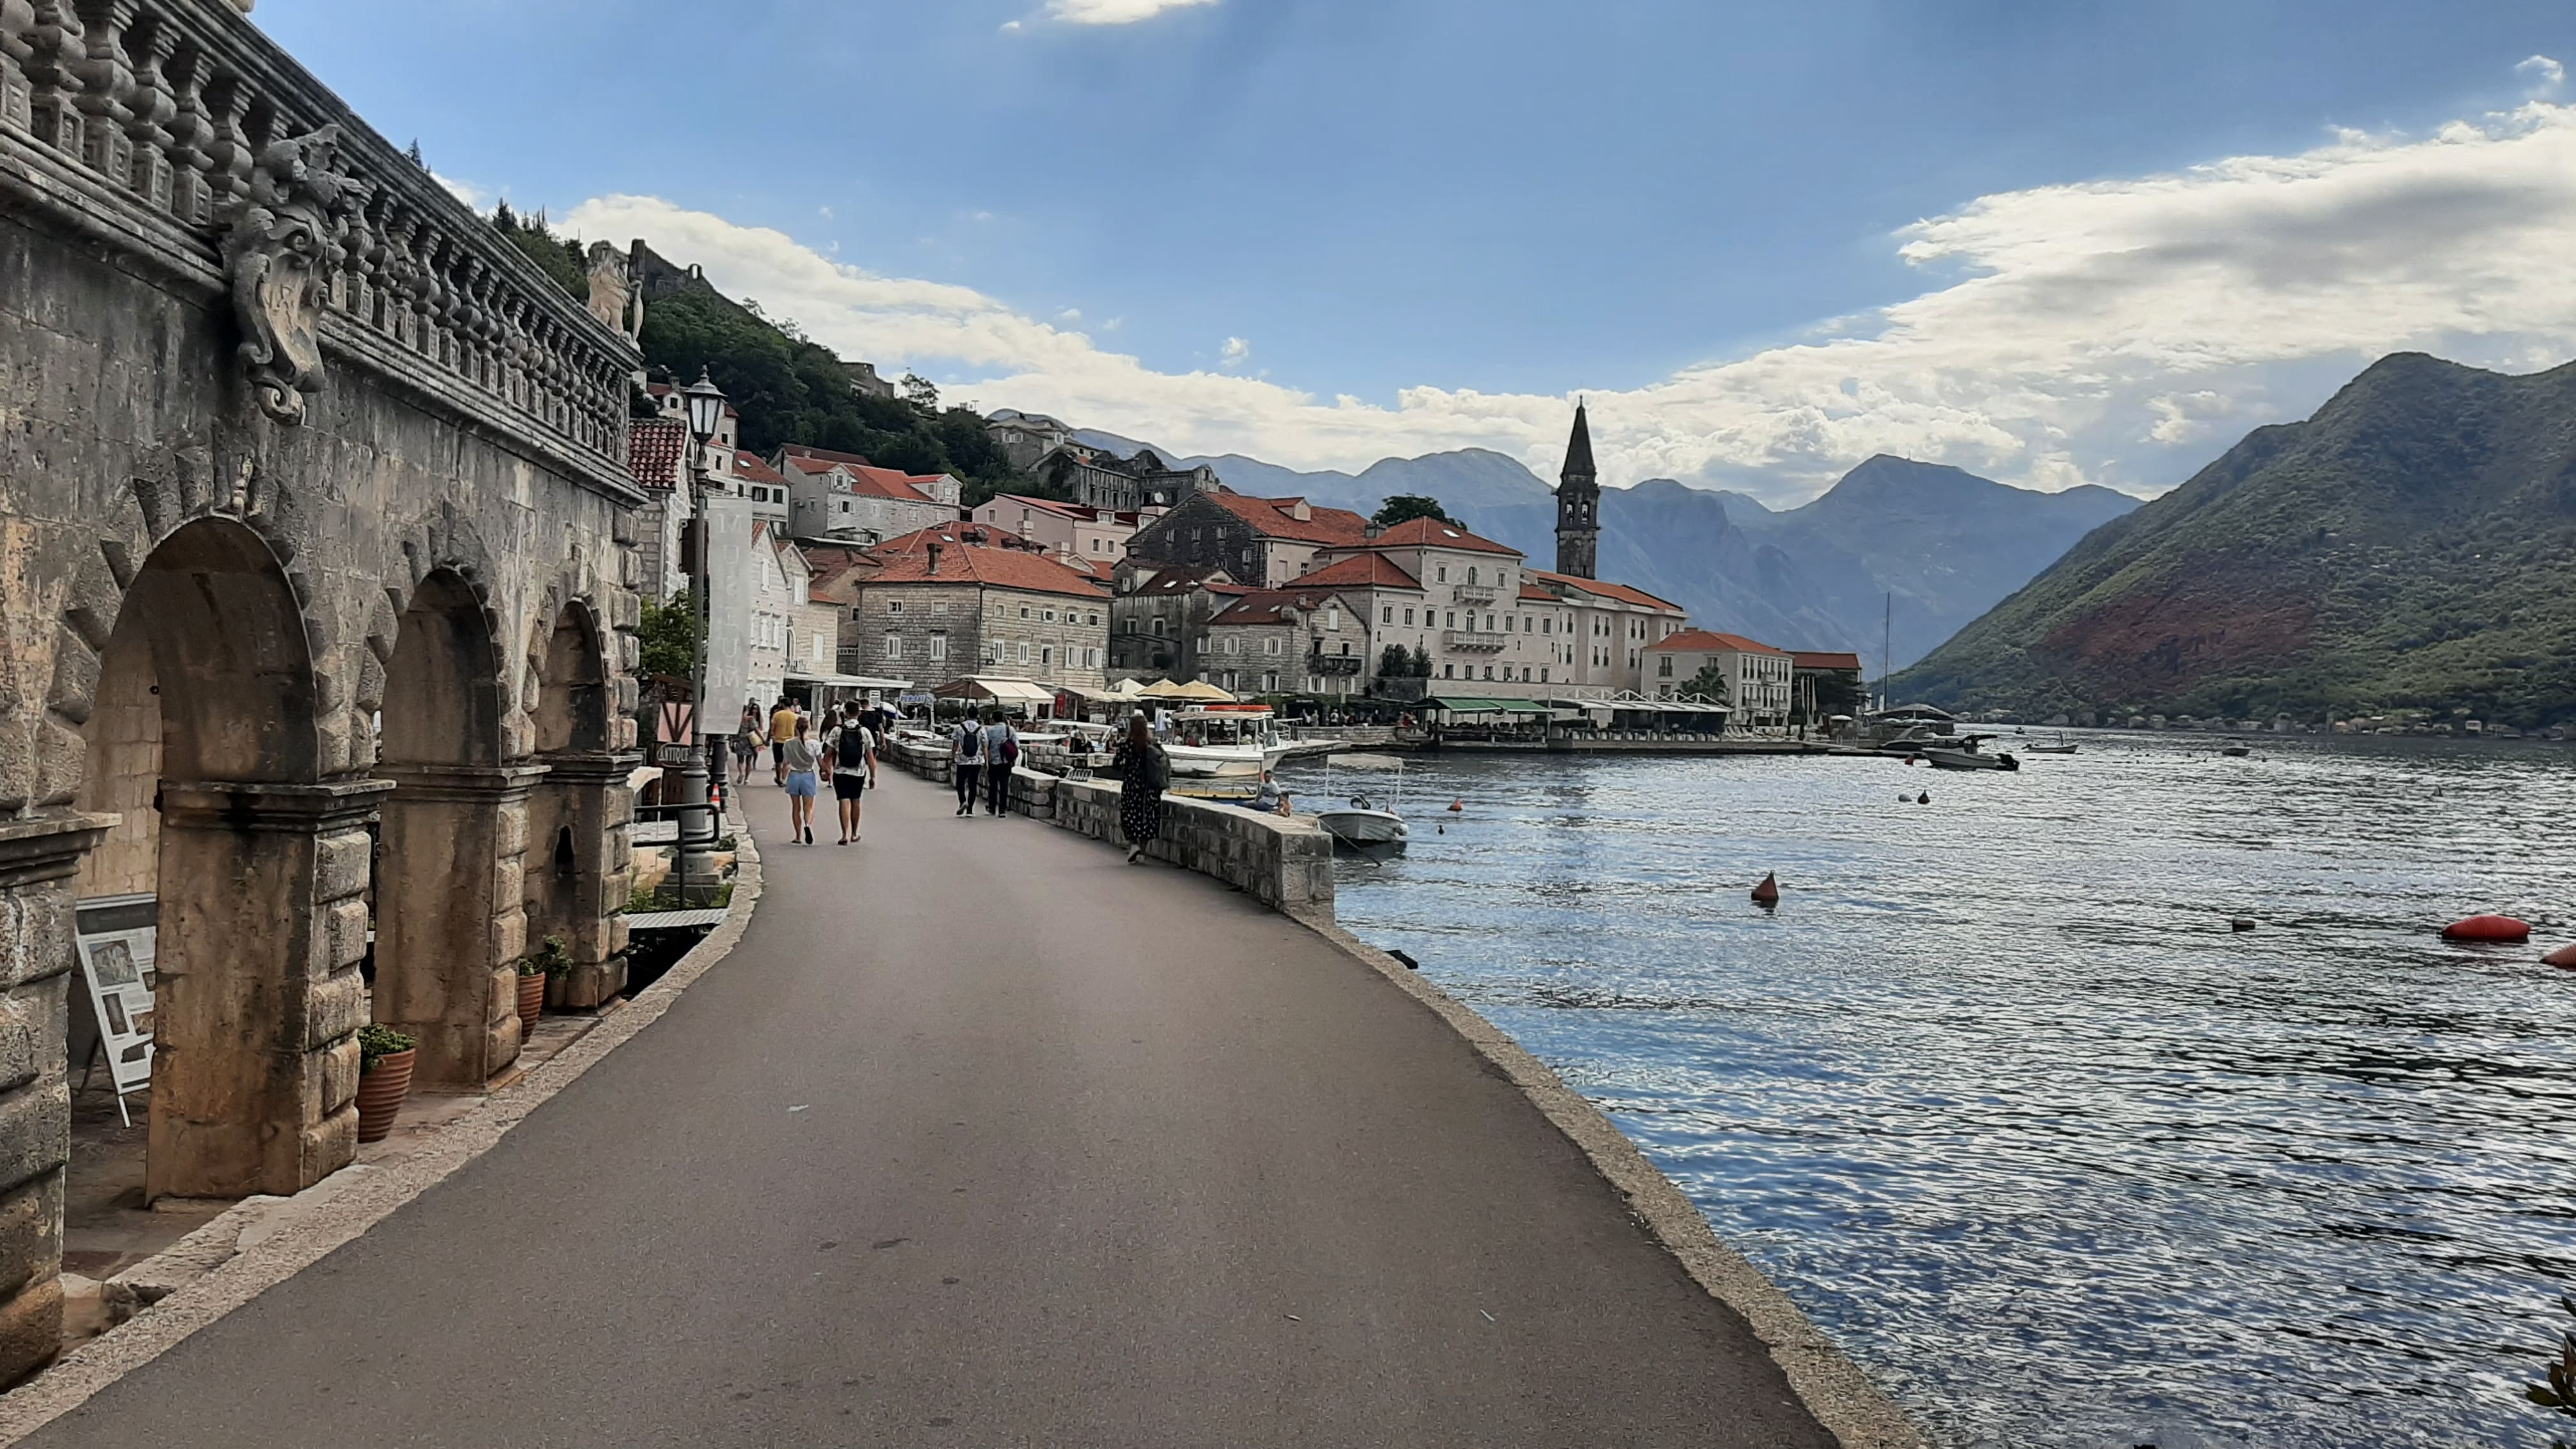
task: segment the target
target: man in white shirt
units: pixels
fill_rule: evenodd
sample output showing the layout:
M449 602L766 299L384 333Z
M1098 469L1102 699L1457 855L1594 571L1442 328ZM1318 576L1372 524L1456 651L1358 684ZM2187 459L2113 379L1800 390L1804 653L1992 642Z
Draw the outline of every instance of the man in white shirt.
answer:
M863 790L875 786L876 742L873 734L860 723L855 704L845 706L839 721L823 735L841 827L840 845L859 840Z

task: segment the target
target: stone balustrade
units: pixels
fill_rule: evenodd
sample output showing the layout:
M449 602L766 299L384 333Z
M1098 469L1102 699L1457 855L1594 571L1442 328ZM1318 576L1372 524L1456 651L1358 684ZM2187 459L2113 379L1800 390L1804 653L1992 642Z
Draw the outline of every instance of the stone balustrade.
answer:
M372 130L226 0L0 0L0 192L12 210L136 256L162 273L230 297L246 335L243 364L266 412L288 425L301 421L303 395L319 391L325 351L498 432L611 496L632 496L625 464L628 380L637 358L630 337L590 312L420 166Z

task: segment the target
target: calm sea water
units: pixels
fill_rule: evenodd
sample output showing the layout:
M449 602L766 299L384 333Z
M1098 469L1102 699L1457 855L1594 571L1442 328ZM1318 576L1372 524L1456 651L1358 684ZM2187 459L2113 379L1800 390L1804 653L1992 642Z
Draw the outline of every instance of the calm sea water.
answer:
M2543 745L2286 740L2225 760L2208 737L2085 734L2075 757L2028 757L2020 774L1955 774L1852 758L1604 761L1453 757L1407 768L1403 804L1419 831L1405 858L1341 864L1338 913L1363 938L1399 948L1600 1104L1742 1250L1940 1437L1959 1445L2545 1445L2551 1421L2519 1392L2557 1340L2556 1294L2576 1287L2576 975L2537 962L2576 933L2567 841L2576 817L2576 749ZM2436 939L2445 921L2491 909L2533 921L2532 946L2462 948ZM1785 899L1767 915L1746 897L1765 870L1778 871ZM1322 772L1306 766L1290 781L1318 799Z

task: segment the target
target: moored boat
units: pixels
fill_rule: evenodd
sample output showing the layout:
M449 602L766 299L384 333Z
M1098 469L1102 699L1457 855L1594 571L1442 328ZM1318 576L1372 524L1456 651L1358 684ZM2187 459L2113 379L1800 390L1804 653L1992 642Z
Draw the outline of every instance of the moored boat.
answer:
M1924 744L1915 747L1915 752L1936 768L1956 770L1987 770L2018 771L2019 763L2013 754L2001 752L1988 753L1980 748L1981 742L1998 737L1991 735L1965 735L1938 745Z

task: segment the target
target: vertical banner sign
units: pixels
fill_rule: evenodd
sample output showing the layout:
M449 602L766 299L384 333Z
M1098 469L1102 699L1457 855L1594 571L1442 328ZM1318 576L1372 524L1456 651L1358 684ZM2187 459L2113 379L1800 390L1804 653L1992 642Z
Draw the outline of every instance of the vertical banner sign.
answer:
M153 1049L153 999L156 929L148 926L79 936L78 951L122 1118L132 1126L125 1096L149 1087Z

